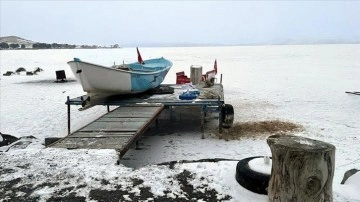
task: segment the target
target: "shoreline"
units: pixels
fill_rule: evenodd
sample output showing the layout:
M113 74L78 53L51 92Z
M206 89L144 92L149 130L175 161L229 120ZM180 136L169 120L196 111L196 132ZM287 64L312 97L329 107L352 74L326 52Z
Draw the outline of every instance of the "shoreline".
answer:
M173 45L148 46L146 45L140 47L144 48L191 48L222 47L251 47L272 46L310 46L323 45L327 46L338 45L360 45L360 42L357 43L315 43L303 44L299 43L289 44L245 44L225 45L175 45L171 46ZM23 49L0 49L0 51L5 51L26 50L74 50L72 49L80 50L84 49L82 50L112 49L120 49L135 48L138 46L122 46L124 47L114 48L109 47L93 48L60 48L40 49L27 48Z

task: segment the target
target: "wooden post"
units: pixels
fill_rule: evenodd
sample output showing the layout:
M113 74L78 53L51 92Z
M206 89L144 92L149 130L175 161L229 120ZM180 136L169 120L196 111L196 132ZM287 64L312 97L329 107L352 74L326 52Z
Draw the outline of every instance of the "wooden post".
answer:
M71 132L70 131L70 123L71 125L70 118L71 118L70 115L70 100L68 95L67 97L67 109L68 123L68 134L69 136Z
M272 165L271 176L268 188L268 196L270 201L282 202L289 201L295 202L306 201L322 201L329 202L333 201L332 190L332 186L335 164L335 146L324 142L298 136L284 135L275 135L268 137L267 142L270 147L272 154Z
M222 78L223 78L221 73L220 76L220 84L222 84Z
M120 165L121 157L120 150L116 149L116 154L118 155L118 159L117 160L116 165Z
M202 78L202 66L199 66L193 65L189 68L191 68L190 77L190 81L195 85L200 83Z
M110 112L110 109L108 104L107 107L107 112Z
M205 111L204 106L202 106L201 109L201 139L202 139L206 138L204 136L205 127L205 123L204 118L205 120L204 112L205 114L204 109Z

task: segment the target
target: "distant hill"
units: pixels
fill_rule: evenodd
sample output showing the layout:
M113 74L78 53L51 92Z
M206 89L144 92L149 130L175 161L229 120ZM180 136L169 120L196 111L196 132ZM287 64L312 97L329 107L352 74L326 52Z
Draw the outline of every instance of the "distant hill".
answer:
M110 47L94 45L75 45L65 44L51 43L47 43L37 42L29 40L16 36L3 36L5 37L0 37L0 49L22 49L26 48L27 49L70 49L77 48L86 49L107 48L122 48L117 44L111 45ZM22 45L26 45L23 48ZM7 43L3 45L2 43Z
M24 39L20 37L14 36L6 36L4 37L0 37L0 43L4 42L10 44L16 44L16 43L20 45L23 44L27 47L31 47L32 45L33 44L38 43L30 40Z

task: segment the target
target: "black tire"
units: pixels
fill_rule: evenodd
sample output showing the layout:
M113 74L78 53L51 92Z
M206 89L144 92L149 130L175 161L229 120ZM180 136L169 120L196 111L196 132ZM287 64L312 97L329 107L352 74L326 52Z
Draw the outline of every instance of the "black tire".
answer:
M236 172L236 179L239 184L245 188L255 193L267 195L267 188L269 183L270 177L270 175L260 173L250 169L249 165L249 161L250 161L256 158L263 158L263 156L258 156L254 157L251 157L240 160L237 165Z
M234 118L234 110L232 105L228 104L223 104L222 108L221 109L221 113L222 127L225 128L231 128L233 124Z

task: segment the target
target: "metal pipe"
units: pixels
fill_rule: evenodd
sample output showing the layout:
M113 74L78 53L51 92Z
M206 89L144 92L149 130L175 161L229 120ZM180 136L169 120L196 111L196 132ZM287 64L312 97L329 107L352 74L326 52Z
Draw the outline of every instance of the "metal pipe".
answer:
M67 111L68 125L68 135L70 135L70 123L71 125L70 118L71 118L70 115L70 99L68 95L67 97Z
M204 115L205 111L204 113L205 109L205 107L204 105L201 109L201 131L202 135L201 133L201 139L202 139L206 138L204 137L205 123L204 119L205 119Z
M223 131L222 124L222 120L223 122L222 118L223 114L222 116L222 104L220 104L219 107L219 127L218 125L219 133L219 139L222 139L222 135L221 135Z

